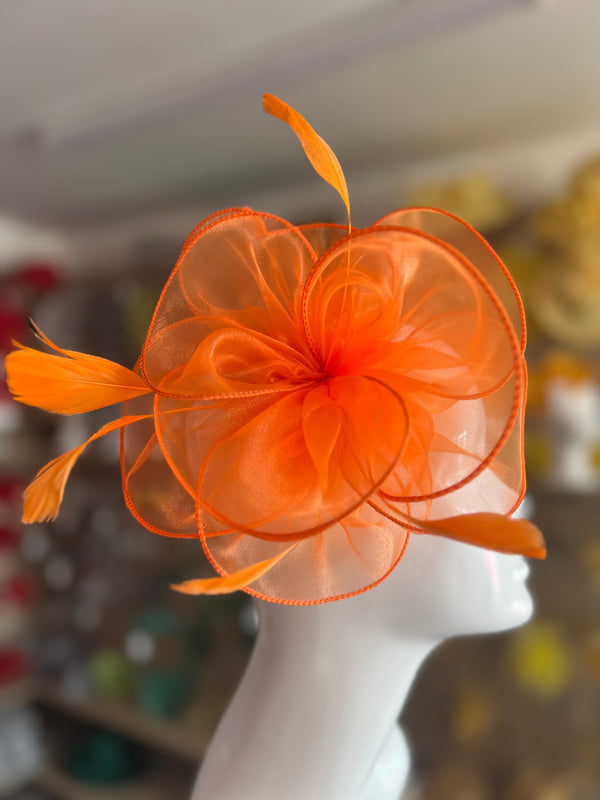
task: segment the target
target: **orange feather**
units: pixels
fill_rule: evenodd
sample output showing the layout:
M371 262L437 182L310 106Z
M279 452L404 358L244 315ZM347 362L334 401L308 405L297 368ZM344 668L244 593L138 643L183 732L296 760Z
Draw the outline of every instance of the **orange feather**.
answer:
M8 388L16 401L55 413L72 414L87 412L139 396L150 391L141 377L128 368L104 358L62 349L55 345L36 328L39 337L47 345L57 351L60 355L43 353L15 342L16 350L8 354L5 361Z
M262 576L293 549L294 545L276 556L256 563L224 576L202 579L190 580L180 584L172 585L171 588L181 593L193 595L226 594L243 589Z
M293 108L275 96L265 93L263 97L263 110L273 116L288 124L296 135L315 171L339 193L343 200L350 219L350 206L348 190L344 174L337 158L327 143L318 135L307 121Z
M29 523L50 521L56 518L63 498L65 486L73 466L85 447L85 443L52 460L40 470L24 492L24 505L22 523Z
M516 519L495 513L483 512L417 523L426 532L503 553L517 554L543 560L546 556L546 548L542 534L534 524L524 519Z
M43 522L55 519L58 514L63 497L66 484L72 469L77 460L89 443L111 432L134 422L144 419L150 419L149 415L124 417L108 423L82 444L63 454L53 459L40 470L24 492L24 506L22 522L26 523Z

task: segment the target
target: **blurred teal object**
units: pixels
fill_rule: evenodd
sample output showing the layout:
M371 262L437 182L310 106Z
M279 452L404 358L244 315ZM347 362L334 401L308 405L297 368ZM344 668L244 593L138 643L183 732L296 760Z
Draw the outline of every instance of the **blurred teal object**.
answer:
M133 695L134 673L132 666L123 654L116 650L107 648L97 651L91 658L89 664L89 671L93 687L96 693L105 698L119 701L131 699Z
M156 607L142 613L135 621L133 625L134 628L144 630L151 634L169 636L177 636L182 634L184 627L181 621L176 615L164 608Z
M132 780L140 775L144 770L143 760L139 752L133 744L118 735L107 732L96 732L88 736L82 743L77 745L68 759L67 768L70 773L83 782L95 784L115 784Z
M188 696L189 692L189 680L186 674L180 670L154 668L149 670L141 677L138 688L138 704L146 713L163 718L173 717L179 712Z

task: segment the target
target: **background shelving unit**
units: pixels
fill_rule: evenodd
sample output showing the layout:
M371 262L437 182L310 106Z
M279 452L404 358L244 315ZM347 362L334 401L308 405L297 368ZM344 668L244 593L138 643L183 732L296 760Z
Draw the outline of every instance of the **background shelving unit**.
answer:
M34 696L36 702L42 706L81 721L118 732L152 748L189 761L199 765L208 743L207 731L203 732L183 724L164 720L160 721L138 710L134 706L107 700L91 698L82 700L73 699L64 693L58 685L50 682L42 682L36 688Z
M93 788L78 781L54 766L48 765L32 783L35 787L49 793L58 800L160 800L172 796L184 798L189 794L191 783L180 778L177 774L157 771L153 772L142 780L116 787Z
M48 752L44 767L31 785L60 800L132 800L187 796L214 728L239 677L250 649L252 630L240 628L240 615L250 604L230 597L209 605L171 592L169 584L208 572L198 541L173 542L146 531L131 517L122 499L117 436L84 454L67 487L69 499L56 522L24 528L21 534L21 555L36 588L37 598L28 625L34 675L0 693L0 709L18 699L34 707L42 719ZM134 263L126 272L68 281L57 294L43 296L28 310L54 340L128 364L134 364L160 285L156 275L160 261L162 280L177 244L155 247L141 274ZM51 420L32 409L20 408L19 424L4 434L0 443L8 457L2 460L2 471L16 476L25 484L48 459L84 440L105 421L101 411L91 420L74 417ZM124 742L140 757L139 778L102 786L75 779L68 761L81 742L103 731Z

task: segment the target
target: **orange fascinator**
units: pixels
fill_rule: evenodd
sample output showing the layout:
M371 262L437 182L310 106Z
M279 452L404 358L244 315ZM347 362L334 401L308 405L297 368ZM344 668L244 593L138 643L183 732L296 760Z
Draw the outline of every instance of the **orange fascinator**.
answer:
M281 218L244 208L223 210L204 220L190 235L158 302L138 364L133 371L104 359L58 348L38 331L39 338L54 352L44 353L19 345L6 361L9 388L18 401L63 414L81 413L122 401L122 417L104 427L83 444L45 465L25 492L24 522L56 518L70 471L89 441L120 428L123 491L130 510L148 530L171 537L197 537L218 577L189 581L174 588L195 595L238 590L280 603L311 604L344 598L376 586L398 565L412 533L439 535L498 551L544 558L545 546L536 526L507 516L520 504L525 489L522 424L526 384L524 318L521 302L510 275L487 243L469 226L452 215L430 209L397 210L366 229L352 230L346 181L334 153L299 114L277 98L264 95L264 110L291 125L315 170L339 192L348 210L348 226L320 224L295 227Z

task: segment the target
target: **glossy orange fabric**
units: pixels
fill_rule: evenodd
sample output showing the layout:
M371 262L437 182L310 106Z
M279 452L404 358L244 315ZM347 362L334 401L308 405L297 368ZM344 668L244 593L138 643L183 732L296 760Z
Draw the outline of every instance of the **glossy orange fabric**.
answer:
M8 384L17 400L61 413L78 413L123 400L123 416L87 440L120 427L123 489L130 511L151 531L171 537L199 537L206 555L221 578L193 580L174 588L192 594L243 590L276 603L309 604L344 598L376 586L399 563L412 531L442 536L492 549L544 558L543 538L533 524L508 518L524 496L523 421L526 382L524 312L512 279L490 247L474 230L453 215L427 208L395 211L367 229L315 224L297 227L272 215L238 207L213 213L192 231L158 302L136 370L56 347L38 331L38 336L58 354L51 355L20 346L7 360ZM300 115L277 98L265 96L265 110L290 124L317 172L337 190L351 215L346 183L335 154ZM53 519L58 512L68 475L87 442L43 467L26 492L25 522Z
M250 593L282 602L321 602L355 593L382 580L396 564L406 545L409 528L397 513L427 520L483 510L506 514L519 505L524 489L520 432L525 383L521 305L508 274L483 240L464 223L435 210L406 211L350 236L336 226L297 227L270 215L239 208L210 221L189 238L158 304L138 367L154 394L126 402L126 414L155 413L154 424L123 429L123 481L130 508L147 527L174 536L199 534L208 558L222 575L274 556L298 542L291 552L251 585Z

